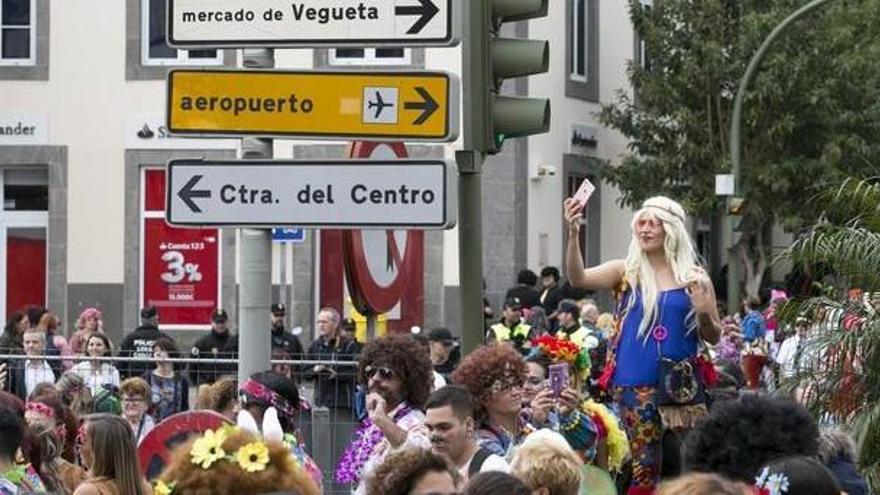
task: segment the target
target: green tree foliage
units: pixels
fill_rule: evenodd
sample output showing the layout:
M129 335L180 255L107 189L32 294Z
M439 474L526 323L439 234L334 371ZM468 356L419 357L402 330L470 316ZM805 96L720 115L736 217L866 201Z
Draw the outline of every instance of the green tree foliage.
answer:
M747 294L756 295L769 260L764 234L776 222L795 232L816 221L817 212L805 204L828 183L839 182L848 176L863 177L880 171L880 62L880 1L833 1L794 25L772 46L747 94L744 105L742 189L748 205L740 227L742 234L735 251L745 268ZM614 102L603 106L600 117L604 124L619 131L629 139L629 149L620 166L606 168L606 179L621 190L623 204L634 206L653 194L665 194L680 200L694 215L709 216L723 212L722 201L714 195L714 175L729 172L729 127L733 103L740 79L752 55L777 24L808 1L804 0L654 0L651 7L642 7L642 0L630 0L630 16L646 47L648 64L630 63L627 73L634 92L619 91Z
M784 258L810 273L820 269L829 274L821 280L823 290L815 297L792 301L783 308L782 317L789 322L800 315L815 324L806 351L811 357L793 380L783 384L786 391L796 393L818 417L832 417L850 430L860 447L859 462L875 493L880 489L880 183L877 179L863 180L848 179L840 186L822 194L808 206L821 213L820 220L802 233L784 254Z

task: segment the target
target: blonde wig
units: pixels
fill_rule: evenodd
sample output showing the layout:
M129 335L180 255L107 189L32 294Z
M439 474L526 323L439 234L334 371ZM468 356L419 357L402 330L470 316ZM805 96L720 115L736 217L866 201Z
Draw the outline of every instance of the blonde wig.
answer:
M665 236L663 246L666 260L673 274L677 285L684 286L694 279L695 271L700 267L697 255L685 225L686 215L681 205L673 200L663 196L656 196L645 200L641 209L636 212L631 223L632 236L625 264L625 275L630 287L639 289L642 298L643 316L638 328L640 338L647 338L650 328L655 324L658 317L658 299L661 292L653 269L647 255L642 249L638 239L637 230L638 221L644 219L661 221ZM630 297L626 308L627 312L633 308L636 297ZM696 326L691 314L688 316L688 325L691 330Z
M560 434L548 429L541 429L527 436L522 445L516 448L511 463L511 474L520 479L533 491L543 487L547 489L551 495L577 495L581 484L581 469L582 461Z

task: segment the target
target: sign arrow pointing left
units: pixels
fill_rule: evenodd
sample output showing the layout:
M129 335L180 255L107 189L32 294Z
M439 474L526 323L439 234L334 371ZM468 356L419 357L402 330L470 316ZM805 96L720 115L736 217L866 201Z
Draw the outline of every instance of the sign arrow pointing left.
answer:
M432 0L419 0L420 6L397 6L395 10L395 15L400 16L404 16L419 15L420 17L415 24L412 25L407 32L407 34L418 34L435 16L439 11L438 7L434 4Z
M418 118L413 122L413 125L421 125L430 118L439 107L437 103L426 89L422 87L416 87L415 90L422 98L422 102L406 102L404 108L408 110L422 110L422 112Z
M193 198L211 198L211 190L195 190L194 188L198 182L202 179L203 175L194 175L181 189L178 193L178 197L189 207L192 212L201 214L202 210L193 200Z

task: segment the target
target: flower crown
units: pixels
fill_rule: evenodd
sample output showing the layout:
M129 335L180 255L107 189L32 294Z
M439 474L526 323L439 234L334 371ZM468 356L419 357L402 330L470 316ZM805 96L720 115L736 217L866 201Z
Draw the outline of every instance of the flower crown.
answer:
M31 412L43 415L50 418L55 418L55 412L52 408L47 405L40 402L34 402L28 401L25 407L27 412Z
M230 425L225 425L215 430L208 430L193 443L189 453L191 462L205 470L209 470L217 462L230 462L238 465L240 469L248 473L252 473L265 470L270 463L269 445L264 440L256 440L248 443L231 453L227 453L223 448L223 444L230 435L238 431L237 427ZM172 481L166 482L158 479L154 486L154 494L159 495L171 495L174 491L176 483Z
M532 340L532 349L540 352L554 362L564 362L574 366L581 378L588 376L590 368L590 360L588 350L579 346L575 343L569 340L564 340L548 334Z

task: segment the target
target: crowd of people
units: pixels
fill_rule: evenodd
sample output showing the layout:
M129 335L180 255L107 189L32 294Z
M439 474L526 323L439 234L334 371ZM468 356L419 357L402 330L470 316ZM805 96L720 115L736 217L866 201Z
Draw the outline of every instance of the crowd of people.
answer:
M791 327L779 321L777 308L787 295L774 291L764 312L759 301L746 301L739 315L722 316L711 281L699 264L687 231L683 207L665 197L647 199L632 219L632 242L625 258L585 268L578 243L582 206L569 200L564 204L568 233L565 282L556 268L546 267L539 275L524 269L506 295L499 319L486 322L484 345L463 356L451 330L437 327L424 334L389 334L361 345L335 308L321 308L316 319L316 337L306 350L284 327L284 306L272 305L272 358L287 361L237 384L234 365L211 360L235 356L239 339L228 330L228 315L221 308L213 313L211 332L194 343L187 372L168 359L179 356L174 340L159 329L155 308L141 310L142 325L124 338L118 355L133 358L115 365L105 359L114 349L102 328L100 311L84 310L69 341L60 336L58 317L42 308L12 315L0 340L4 355L24 355L0 366L5 392L0 393L0 494L31 493L119 494L242 493L351 493L362 495L491 494L673 494L864 495L869 490L856 465L856 445L842 427L818 423L783 385L818 356L810 352L810 321L800 318ZM192 407L196 412L215 415L220 426L197 432L168 456L167 465L148 481L137 448L167 419ZM308 438L303 418L311 408L327 409L336 440ZM339 443L333 459L316 462L312 455L327 443ZM606 313L592 294L603 290L614 295Z

